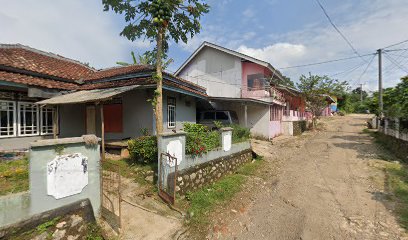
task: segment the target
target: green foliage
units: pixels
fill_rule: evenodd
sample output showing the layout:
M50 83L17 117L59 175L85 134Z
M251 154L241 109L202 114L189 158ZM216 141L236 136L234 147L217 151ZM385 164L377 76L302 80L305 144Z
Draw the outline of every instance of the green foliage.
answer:
M92 223L87 226L87 234L85 239L88 240L103 240L104 238L102 236L102 231L101 227L97 224L96 223Z
M25 158L20 160L15 160L4 162L0 162L0 196L4 195L28 190L29 186L28 160L29 159Z
M233 143L237 143L247 141L250 137L250 129L248 128L243 127L237 124L234 124L229 126L233 128L232 135L232 141Z
M157 137L155 136L142 136L135 139L129 140L128 143L128 147L131 158L135 161L145 163L149 163L156 162L157 160L158 153L157 146Z
M240 191L241 187L245 180L245 178L243 175L233 174L225 177L211 185L194 192L188 192L186 195L186 199L190 202L190 206L188 210L190 217L190 224L194 225L207 223L210 212L213 208L219 206L219 204L223 203L231 199L236 193Z
M301 91L303 96L306 100L307 107L316 117L320 116L324 108L329 104L326 100L328 96L332 95L339 96L343 95L348 87L348 83L344 81L345 82L339 82L338 80L329 78L328 76L323 76L313 75L309 73L309 78L302 74L297 84L297 88ZM314 117L313 122L314 128L316 125L316 120Z
M40 233L41 233L45 232L48 228L53 226L56 225L57 221L61 218L60 217L56 217L58 218L55 218L51 220L41 224L42 225L37 226L36 230Z
M141 38L147 39L152 42L157 40L156 38L159 32L164 30L163 45L164 55L161 57L166 58L166 54L168 50L168 43L171 39L177 43L180 41L187 43L188 39L199 33L201 28L200 21L202 15L209 12L209 6L201 0L138 0L132 1L110 0L102 0L104 7L104 11L112 10L117 13L123 15L128 25L122 30L121 35L132 41ZM146 53L148 55L156 56L157 47L153 50ZM157 58L154 63L156 65Z
M217 131L212 131L208 129L208 127L200 124L188 123L184 123L183 128L186 133L186 154L190 154L194 156L199 156L207 152L220 146L220 133Z

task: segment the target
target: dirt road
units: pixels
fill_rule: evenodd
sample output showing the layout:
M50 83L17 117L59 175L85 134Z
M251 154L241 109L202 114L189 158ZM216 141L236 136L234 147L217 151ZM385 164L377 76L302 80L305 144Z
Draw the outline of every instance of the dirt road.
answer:
M387 194L384 189L384 174L377 166L383 162L378 157L378 151L367 134L361 134L368 115L352 115L326 120L326 130L319 132L309 133L304 136L283 140L273 144L256 140L253 145L255 151L264 156L266 161L263 179L251 181L251 186L245 186L249 190L237 197L247 205L240 208L244 210L224 213L220 212L207 238L220 239L408 239L404 231L398 224L392 212L394 206L387 200ZM241 206L239 202L233 202L230 208Z

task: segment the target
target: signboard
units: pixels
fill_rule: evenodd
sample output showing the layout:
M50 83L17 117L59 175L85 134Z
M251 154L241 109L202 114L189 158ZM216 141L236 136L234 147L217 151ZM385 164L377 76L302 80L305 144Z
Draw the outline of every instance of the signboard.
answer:
M180 140L173 140L168 143L166 151L168 153L172 156L176 158L177 158L177 165L179 165L183 159L182 160L182 155L183 149L182 144ZM167 163L170 167L174 167L175 166L175 162L169 160L171 159L167 158Z
M75 153L73 154L69 154L57 156L50 162L47 165L47 194L53 196L58 199L81 193L84 187L88 185L88 158L80 153Z

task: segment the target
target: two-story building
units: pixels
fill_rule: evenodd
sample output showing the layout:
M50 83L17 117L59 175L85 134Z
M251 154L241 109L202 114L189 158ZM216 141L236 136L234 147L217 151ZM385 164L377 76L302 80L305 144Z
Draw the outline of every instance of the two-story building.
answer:
M208 42L204 42L181 66L176 72L175 75L206 88L212 108L219 110L231 110L236 112L239 120L240 125L250 128L253 135L269 139L282 134L282 120L286 104L283 92L270 84L276 79L284 80L282 74L269 63L235 51Z

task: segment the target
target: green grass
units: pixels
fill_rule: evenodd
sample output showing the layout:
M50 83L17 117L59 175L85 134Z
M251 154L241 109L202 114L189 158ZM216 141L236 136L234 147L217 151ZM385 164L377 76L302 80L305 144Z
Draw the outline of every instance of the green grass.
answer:
M189 219L188 224L197 228L199 228L209 223L209 218L213 209L229 201L240 191L248 176L255 175L257 171L264 162L260 156L256 161L244 164L241 168L239 168L235 174L228 175L222 178L218 181L201 189L186 194L187 206L183 206L188 208Z
M130 159L112 160L107 159L106 161L113 164L118 165L120 169L121 176L128 178L133 179L138 183L144 185L150 184L145 179L147 171L148 172L153 171L153 173L157 173L157 169L158 169L157 163L152 163L148 164L140 163L135 162ZM109 170L112 166L109 164L107 164L103 166L105 170Z
M27 191L29 188L29 183L28 162L28 158L23 159L4 162L0 162L0 196L23 191Z
M408 230L408 170L407 166L397 163L390 163L386 165L385 171L387 175L387 179L386 183L388 188L394 193L397 202L397 206L396 213L398 214L400 222L403 227Z
M58 218L55 218L49 221L45 222L40 225L36 227L37 232L42 233L46 231L47 231L47 229L51 227L56 225L57 221L61 218L60 217L56 217Z
M387 190L393 194L390 199L396 202L396 210L395 212L398 216L399 221L402 227L408 230L408 166L403 162L407 159L400 159L401 155L396 153L399 151L393 145L398 144L394 142L392 137L373 131L367 129L363 129L363 132L369 134L374 138L374 142L380 147L381 153L377 154L379 158L385 161L388 161L384 168L385 176L386 174L385 182ZM400 162L391 162L396 160Z

